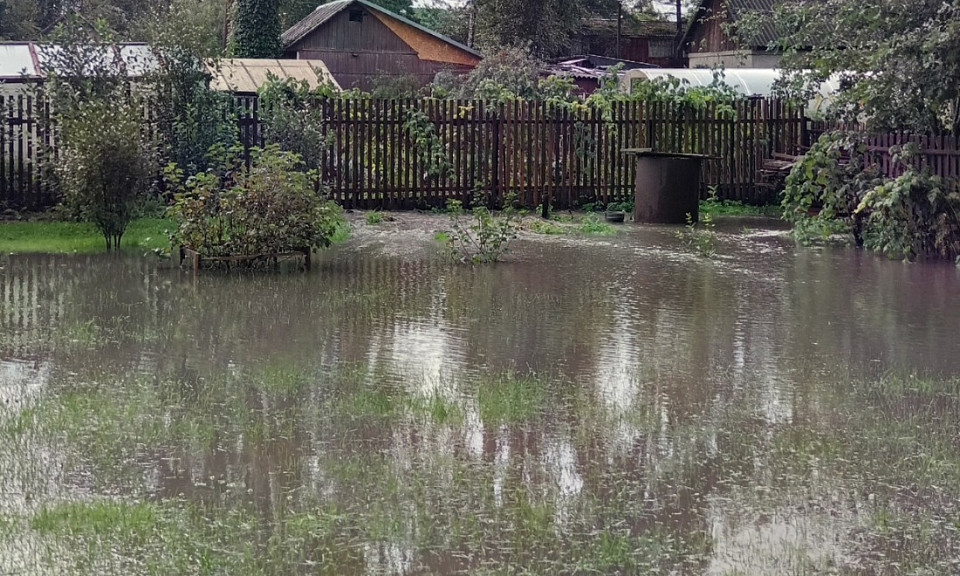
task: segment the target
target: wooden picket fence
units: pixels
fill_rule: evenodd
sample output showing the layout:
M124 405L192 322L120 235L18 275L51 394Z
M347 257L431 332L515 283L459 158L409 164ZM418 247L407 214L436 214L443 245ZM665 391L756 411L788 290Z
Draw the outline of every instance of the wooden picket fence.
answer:
M810 122L808 133L811 145L824 133L837 129L864 134L863 142L872 162L885 177L894 178L902 174L908 166L919 169L926 168L936 175L949 180L960 180L960 135L940 134L916 134L905 132L896 132L869 134L863 126L836 125L823 122ZM897 159L890 151L911 144L915 145L918 153L908 158L899 153Z
M703 164L703 191L714 186L720 197L759 204L776 200L769 191L757 186L758 168L774 154L797 154L806 145L806 124L801 111L773 99L751 99L730 107L707 105L697 109L656 102L618 102L605 109L585 106L571 107L524 101L501 103L459 100L360 100L334 99L317 101L329 145L319 161L324 182L330 187L333 198L345 207L395 209L437 207L451 199L500 205L509 194L531 207L546 201L558 208L633 198L634 160L622 150L647 147L658 151L704 154L714 158ZM5 97L0 132L0 208L39 209L54 204L58 194L46 171L57 150L48 124L48 106L24 96ZM260 101L255 97L235 98L239 136L246 149L267 144L260 116Z
M947 179L960 180L960 138L948 135L920 135L901 133L888 133L868 137L865 142L866 149L885 176L893 178L901 175L908 166L915 168L927 168L934 174ZM914 144L920 152L909 159L900 154L896 160L890 150L896 147L902 148L908 144Z
M330 145L319 163L334 199L346 207L396 209L437 206L451 199L501 205L506 195L515 195L524 205L535 206L545 201L558 208L633 198L634 160L622 150L636 148L710 155L716 159L704 163L703 189L715 186L720 197L756 203L776 200L757 187L757 169L774 153L797 154L804 144L804 123L801 113L776 100L748 100L731 109L710 105L695 109L650 102L615 102L609 109L557 106L542 102L519 101L493 104L481 101L423 99L419 100L325 100L314 103L321 108ZM257 98L238 99L240 138L247 148L266 144L260 121Z

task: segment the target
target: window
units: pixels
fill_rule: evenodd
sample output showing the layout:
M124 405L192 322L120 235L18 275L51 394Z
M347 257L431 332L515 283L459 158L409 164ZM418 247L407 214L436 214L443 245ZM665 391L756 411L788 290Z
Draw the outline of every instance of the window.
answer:
M354 22L363 23L363 9L351 9L349 12L349 21Z

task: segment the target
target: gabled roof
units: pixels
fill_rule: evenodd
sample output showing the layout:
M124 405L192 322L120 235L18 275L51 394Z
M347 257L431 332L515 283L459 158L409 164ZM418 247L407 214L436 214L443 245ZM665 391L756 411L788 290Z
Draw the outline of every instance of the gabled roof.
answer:
M289 47L305 37L348 7L354 4L359 4L370 10L375 11L420 30L442 41L450 44L477 57L483 57L480 53L456 41L386 9L367 0L337 0L320 6L310 14L283 33L281 37L284 48Z
M700 25L702 20L708 19L716 16L716 9L725 5L728 8L731 20L734 24L746 15L755 12L771 12L779 0L700 0L690 24L685 33L681 45L687 46L695 31ZM772 23L766 20L751 41L751 45L755 47L765 47L777 40L777 36Z

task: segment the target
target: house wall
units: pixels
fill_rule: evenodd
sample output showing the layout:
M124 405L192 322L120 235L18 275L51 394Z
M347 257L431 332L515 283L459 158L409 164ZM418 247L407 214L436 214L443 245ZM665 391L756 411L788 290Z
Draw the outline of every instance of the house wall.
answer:
M620 58L637 62L652 64L661 67L676 67L683 64L682 59L678 59L675 53L676 37L667 35L633 36L623 35L620 40ZM582 34L574 38L573 53L578 54L591 54L613 58L617 57L616 35Z
M689 68L711 68L722 67L730 69L737 68L778 68L781 54L754 50L730 50L728 51L689 53Z
M708 53L734 51L739 47L730 38L724 30L730 23L730 13L722 1L716 1L708 4L707 8L700 16L700 23L696 28L687 48L692 56L696 53L706 52Z
M409 44L374 14L365 8L362 22L350 21L350 9L345 10L287 49L286 56L301 59L315 59L323 61L342 88L348 89L353 87L370 90L379 78L409 76L415 78L421 86L428 84L440 70L467 72L475 65L461 63L452 58L453 62L422 59L415 48ZM431 54L443 52L424 40L423 44L432 50Z

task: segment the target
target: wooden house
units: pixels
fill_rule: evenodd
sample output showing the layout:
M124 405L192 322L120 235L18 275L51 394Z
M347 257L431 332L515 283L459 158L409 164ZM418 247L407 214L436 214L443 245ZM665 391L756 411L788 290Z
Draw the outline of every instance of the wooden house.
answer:
M575 55L588 54L670 68L683 67L686 63L677 50L678 36L675 23L658 20L649 21L625 18L619 31L615 19L592 18L584 21L580 28L571 38L571 53Z
M737 24L749 14L757 12L771 12L776 0L701 0L681 43L688 56L689 67L694 68L722 66L726 68L777 68L781 55L777 52L768 50L768 46L776 40L776 35L772 25L766 24L748 38L736 38Z
M415 79L417 84L425 85L432 81L437 73L444 70L460 73L471 71L483 57L476 51L366 0L338 0L318 7L315 11L283 33L284 57L323 61L338 84L346 89L353 88L370 89L377 81L392 78L407 77Z

